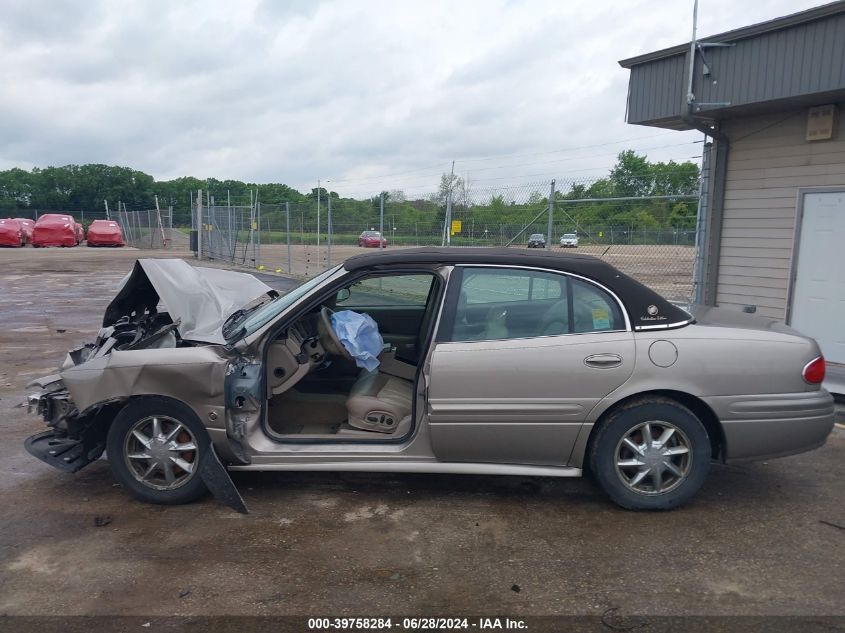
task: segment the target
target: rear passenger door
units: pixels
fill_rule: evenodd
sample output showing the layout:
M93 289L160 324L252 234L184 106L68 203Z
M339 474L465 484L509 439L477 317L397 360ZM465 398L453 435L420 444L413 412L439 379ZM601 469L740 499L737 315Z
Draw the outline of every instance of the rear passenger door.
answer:
M588 280L551 271L518 268L457 266L450 279L447 299L429 367L428 415L433 449L438 458L446 461L491 462L566 465L583 422L594 405L630 378L634 364L634 339L621 305L610 292Z

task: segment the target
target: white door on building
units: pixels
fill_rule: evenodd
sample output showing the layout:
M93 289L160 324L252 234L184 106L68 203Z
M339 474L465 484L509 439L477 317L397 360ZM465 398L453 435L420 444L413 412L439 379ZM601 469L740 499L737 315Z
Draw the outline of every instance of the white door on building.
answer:
M793 292L790 325L802 333L817 339L827 362L845 365L845 191L829 193L808 193L804 195L798 254Z

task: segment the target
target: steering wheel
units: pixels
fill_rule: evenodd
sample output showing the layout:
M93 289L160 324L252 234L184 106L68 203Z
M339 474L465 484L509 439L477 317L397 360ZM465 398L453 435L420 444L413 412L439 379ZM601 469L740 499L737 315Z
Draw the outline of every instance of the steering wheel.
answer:
M323 306L320 311L317 327L320 340L325 350L330 353L351 360L351 356L337 336L331 324L331 315L335 312L327 306Z

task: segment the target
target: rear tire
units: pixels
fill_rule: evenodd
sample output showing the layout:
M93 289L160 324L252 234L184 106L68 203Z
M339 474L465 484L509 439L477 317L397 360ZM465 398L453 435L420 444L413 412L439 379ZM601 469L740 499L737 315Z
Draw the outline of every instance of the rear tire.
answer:
M711 458L711 445L706 429L693 412L674 400L655 397L636 401L617 410L602 422L588 454L590 469L596 482L617 505L630 510L666 510L686 504L702 486L709 470Z
M193 411L183 403L163 397L154 396L131 400L116 417L109 430L106 451L115 478L137 499L151 503L170 505L186 504L196 500L206 493L207 489L200 474L201 463L209 457L210 441L207 431Z

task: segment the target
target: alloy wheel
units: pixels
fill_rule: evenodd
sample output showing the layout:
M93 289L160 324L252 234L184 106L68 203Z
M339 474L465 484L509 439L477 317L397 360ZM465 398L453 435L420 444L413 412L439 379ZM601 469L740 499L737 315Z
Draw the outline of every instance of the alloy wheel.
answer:
M668 422L652 420L634 426L624 435L617 445L614 455L617 475L626 487L639 494L652 495L665 494L678 487L689 474L692 464L693 455L690 441L680 428Z
M126 435L123 445L124 458L130 472L136 480L144 485L157 490L172 490L183 486L195 476L197 468L197 444L196 439L188 427L177 420L167 416L157 415L144 418L135 423Z

